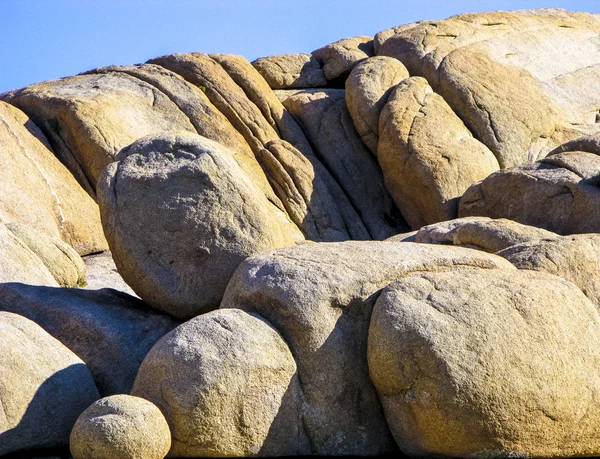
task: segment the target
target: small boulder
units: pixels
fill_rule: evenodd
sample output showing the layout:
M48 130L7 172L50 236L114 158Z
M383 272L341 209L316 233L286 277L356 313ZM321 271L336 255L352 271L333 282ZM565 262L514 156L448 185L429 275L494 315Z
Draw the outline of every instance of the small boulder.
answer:
M373 42L372 37L362 36L342 39L318 49L312 52L312 55L322 67L326 78L328 82L347 77L350 72L357 64L374 55Z
M321 87L327 84L322 68L314 57L309 54L282 54L259 58L251 63L267 82L272 89L283 89L300 88Z
M307 455L310 451L299 413L302 394L292 354L278 332L262 318L236 309L221 309L197 317L181 325L158 342L142 363L132 393L155 403L165 415L174 437L170 455L190 457L207 456L218 457Z
M168 424L160 410L152 403L144 399L128 395L115 395L98 400L88 407L77 419L70 436L70 449L74 459L162 459L168 454L171 444L171 436Z

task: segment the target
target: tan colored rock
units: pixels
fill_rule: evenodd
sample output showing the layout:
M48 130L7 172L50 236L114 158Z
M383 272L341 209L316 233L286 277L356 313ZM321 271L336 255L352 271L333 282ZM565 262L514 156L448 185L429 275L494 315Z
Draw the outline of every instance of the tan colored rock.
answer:
M493 218L505 218L527 225L539 227L560 234L572 234L594 232L600 232L600 156L586 152L566 152L550 156L532 165L499 171L491 175L481 182L473 185L465 192L460 202L459 216L487 216Z
M327 84L323 71L316 59L309 54L281 54L260 58L252 62L252 64L265 80L271 88L277 89L320 87Z
M47 136L56 154L88 191L93 194L98 180L105 166L114 160L119 151L141 137L151 134L182 132L197 133L188 117L164 93L148 83L124 73L111 73L76 76L37 84L4 95L4 99L20 108L31 117Z
M168 454L171 444L171 436L168 424L160 410L152 403L144 399L127 395L115 395L96 401L91 405L79 416L70 436L70 449L74 459L162 459Z
M570 236L521 243L500 251L498 255L504 257L518 268L523 269L545 272L559 276L577 285L599 310L600 308L600 234L578 234Z
M2 166L0 173L0 219L5 223L21 224L46 234L51 237L60 238L81 254L106 250L107 244L103 234L97 205L53 154L45 137L36 125L20 110L0 100L0 162Z
M0 221L0 252L2 255L0 258L0 283L9 282L19 282L37 285L57 286L59 285L51 273L43 262L27 245L12 232Z
M495 155L503 168L534 162L562 143L585 134L600 131L595 117L600 103L600 83L597 77L600 66L600 51L595 40L600 32L600 17L592 14L567 12L556 8L524 11L465 14L440 21L426 21L383 32L376 38L378 54L395 57L406 65L411 74L425 77L473 132Z
M357 64L374 55L373 44L373 37L360 36L356 37L342 39L311 52L312 55L322 67L327 81L331 81L346 77Z
M86 268L87 274L85 278L85 284L82 288L94 290L108 288L123 292L133 296L137 296L130 286L126 284L122 277L118 272L110 251L106 251L98 254L90 255L83 257Z
M413 274L387 287L379 297L373 311L369 333L368 357L370 374L380 396L390 428L404 453L417 457L553 457L596 456L600 453L599 415L595 407L600 391L597 368L600 363L600 316L592 304L574 284L549 274L529 271L497 270L492 271L464 269L460 272L426 273Z
M426 225L455 218L458 214L458 201L470 185L486 177L499 168L497 160L487 147L475 139L441 96L435 93L422 77L410 77L396 86L381 113L379 124L378 160L385 178L385 183L401 212L414 230Z
M387 101L390 94L395 86L403 80L409 77L408 70L399 60L385 56L374 56L360 63L353 69L345 83L345 96L348 109L360 138L375 156L377 153L377 147L379 139L379 118L382 110Z
M258 186L241 170L230 151L216 143L196 135L144 137L122 152L120 160L107 167L98 188L98 197L107 236L116 265L123 278L144 301L158 309L180 318L188 318L217 308L229 279L240 262L253 253L296 244L303 236L280 210L267 199Z
M80 286L85 282L86 272L86 268L85 264L81 258L73 248L61 240L56 238L51 237L21 224L8 224L7 228L35 253L44 264L61 287L76 287Z
M92 375L100 393L103 396L130 392L140 364L148 352L159 339L180 324L166 315L155 312L138 299L123 293L108 289L92 291L79 289L55 288L29 285L18 283L0 283L0 310L18 314L32 320L83 360Z
M533 243L541 239L559 239L558 235L540 228L521 224L507 219L491 219L487 217L465 217L422 227L415 235L413 242L433 244L443 244L468 247L493 253L503 250L518 244Z
M412 231L410 232L397 234L385 240L385 242L415 242L415 237L418 232L419 231Z
M216 60L207 55L199 53L190 54L173 54L153 59L147 62L160 65L179 74L192 84L205 88L206 94L213 104L224 114L247 141L265 172L276 194L280 199L293 222L300 228L308 239L319 241L337 241L362 237L364 228L357 224L358 219L356 213L333 178L313 158L313 162L287 141L281 140L273 125L269 123L255 103L251 101L243 90ZM255 101L263 97L258 92L254 92ZM245 87L256 89L256 85L249 84L246 80Z
M368 236L360 239L384 239L407 228L406 224L385 186L382 172L376 161L361 141L355 129L346 105L344 90L336 89L302 90L285 99L284 104L297 120L317 152L322 162L331 173L349 198L353 206L359 212L357 218L361 221L368 232Z
M369 377L366 358L367 334L372 306L379 291L389 283L413 271L438 271L464 265L489 269L501 267L516 270L510 263L500 257L468 249L409 243L408 242L355 242L308 244L251 256L240 265L230 282L221 304L221 308L236 308L259 314L273 324L290 347L296 361L304 395L300 416L314 455L374 455L394 452L396 448L390 435L379 401Z
M87 368L79 358L32 321L16 314L0 312L0 409L0 455L18 451L39 448L67 446L70 432L79 414L94 401L100 397Z
M234 309L221 309L197 317L181 325L158 342L143 362L135 382L132 394L148 399L155 403L165 415L174 436L170 456L200 457L288 456L308 454L309 448L298 412L302 395L294 360L290 351L278 332L262 318Z

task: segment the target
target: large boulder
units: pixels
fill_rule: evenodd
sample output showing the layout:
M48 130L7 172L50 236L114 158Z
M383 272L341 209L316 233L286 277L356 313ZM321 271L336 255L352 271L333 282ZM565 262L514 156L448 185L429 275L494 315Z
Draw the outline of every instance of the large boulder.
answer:
M283 89L300 88L321 87L327 84L323 71L316 59L309 54L281 54L260 58L252 62L252 64L265 80L272 89Z
M600 131L596 120L597 108L600 104L600 81L597 77L600 66L600 50L595 39L600 32L600 15L573 13L557 9L540 10L464 14L440 21L424 21L381 32L375 39L378 54L397 58L405 64L411 74L425 77L436 92L440 93L476 137L495 154L501 167L513 167L542 158L557 145L586 133Z
M0 258L0 283L9 282L20 282L37 285L57 286L59 285L51 273L41 259L19 238L0 221L0 252L2 255Z
M572 234L594 232L600 232L600 178L598 174L600 170L600 156L587 152L574 151L555 154L532 165L498 171L482 181L470 187L464 194L460 202L459 216L487 216L493 218L506 218L520 223L539 227L561 234Z
M304 398L299 414L311 446L311 455L374 455L393 452L395 447L382 412L381 406L369 377L366 357L367 335L372 307L379 291L389 283L413 271L438 271L464 265L489 269L503 267L516 270L512 265L500 257L468 249L408 243L376 242L346 242L336 243L309 244L251 256L242 263L231 280L221 304L222 308L237 308L259 314L273 324L289 345L298 366L298 377L302 384Z
M7 224L7 228L35 253L44 264L61 287L77 287L81 286L85 283L86 271L85 263L75 250L65 242L60 239L49 236L22 224Z
M490 271L466 269L460 272L414 274L388 286L380 296L375 305L370 325L368 354L370 374L380 396L390 428L403 452L416 457L550 457L593 456L600 454L600 433L597 428L600 416L596 406L600 391L597 369L600 364L600 316L591 303L574 284L549 274L529 271L499 270Z
M292 220L303 232L308 239L318 241L339 241L362 236L358 215L339 186L320 162L303 148L303 152L291 143L280 138L276 128L281 128L282 124L274 125L277 113L270 113L276 100L266 98L270 91L260 90L260 76L256 77L247 66L241 75L239 69L242 59L228 59L222 55L211 56L200 53L174 54L151 59L149 63L157 64L178 73L191 83L203 88L211 102L223 113L246 140L263 168L270 183ZM284 131L303 145L308 143L293 129L291 121L286 118ZM262 106L265 116L255 101ZM216 59L226 64L221 65ZM249 74L253 81L247 79Z
M98 400L88 407L77 419L70 436L70 449L74 459L162 459L168 454L171 444L171 436L168 424L160 410L153 404L146 400L128 395L116 395Z
M321 158L322 162L340 185L358 212L358 220L362 222L368 233L367 239L384 239L406 229L406 225L384 183L383 174L377 162L365 147L355 129L346 105L344 89L316 89L296 92L284 100L284 105L297 120Z
M16 451L47 447L67 446L70 432L78 416L93 402L98 399L99 395L91 375L82 361L58 341L33 322L19 315L0 311L0 405L0 455Z
M545 272L559 276L577 285L582 291L596 306L600 311L600 234L579 234L570 236L557 237L521 243L500 251L498 255L505 258L518 268Z
M147 353L160 338L180 324L166 315L156 313L138 299L123 293L108 289L93 291L78 289L55 288L14 283L0 283L0 310L18 314L32 320L82 359L89 369L102 396L124 393L128 393L131 389L139 367Z
M33 119L45 134L57 155L84 187L93 194L104 167L115 159L120 150L141 137L152 134L179 132L197 133L189 119L167 95L152 85L135 77L122 72L84 75L40 83L15 91L4 94L3 99L17 106Z
M354 67L364 60L374 55L373 42L372 37L362 36L342 39L311 52L312 55L323 68L324 75L328 82L346 78Z
M81 187L69 171L54 155L44 135L34 123L20 110L4 102L0 101L0 177L0 218L4 223L19 224L46 234L51 237L60 238L75 249L80 255L105 250L107 245L102 229L98 207L91 197Z
M379 140L377 157L385 178L385 184L405 218L414 230L422 226L458 217L458 200L470 185L483 179L499 168L497 160L487 147L473 137L469 131L440 95L436 94L422 77L411 77L399 83L390 95L379 117Z
M276 330L260 317L236 309L223 309L199 316L181 325L158 342L143 362L135 382L132 394L153 401L165 415L172 431L173 439L170 456L203 457L277 456L304 455L310 452L299 412L302 393L293 357L286 344Z
M465 217L426 226L417 231L414 236L414 242L433 244L443 244L468 247L494 253L518 244L527 243L541 239L555 239L560 237L556 234L543 229L518 223L507 219L493 219L486 217Z
M230 151L216 143L196 135L144 137L123 151L119 161L108 166L98 186L98 197L107 238L117 267L124 279L142 299L154 307L180 318L189 318L217 307L230 277L240 262L250 255L262 251L292 245L303 237L300 232L241 169Z
M376 156L379 137L379 117L393 88L403 80L409 77L408 70L399 60L385 56L374 56L360 63L353 69L345 83L345 96L348 109L360 138Z

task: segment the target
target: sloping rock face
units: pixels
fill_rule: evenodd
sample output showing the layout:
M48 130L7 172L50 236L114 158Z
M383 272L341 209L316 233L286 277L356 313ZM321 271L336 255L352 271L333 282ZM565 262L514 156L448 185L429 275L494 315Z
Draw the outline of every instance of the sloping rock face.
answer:
M19 315L0 311L0 405L0 455L22 450L67 445L70 432L78 416L90 404L100 397L89 371L79 358L35 323Z
M0 179L0 218L4 223L24 225L55 238L60 238L82 255L108 249L102 230L98 208L65 167L56 159L44 135L39 129L25 114L15 107L0 101Z
M1 283L0 288L0 310L17 314L32 320L82 359L89 369L102 396L124 393L128 393L131 389L139 367L147 353L160 338L180 324L166 315L156 313L138 299L110 289L105 289L93 291L35 286L17 283Z
M217 307L229 279L240 262L253 253L294 244L303 237L282 211L269 201L252 179L244 173L229 150L197 135L143 138L123 152L119 161L108 166L99 185L99 200L103 221L116 265L125 280L141 298L154 307L180 318L189 318Z
M399 58L411 74L425 77L434 90L441 94L476 137L496 155L501 167L512 167L538 160L564 141L598 130L596 114L600 105L600 84L597 77L600 61L598 39L600 20L598 16L555 9L458 15L442 21L425 21L382 32L375 37L377 54Z
M459 273L422 273L409 276L387 287L375 304L369 332L369 371L380 396L389 425L401 449L412 456L479 457L560 457L597 455L600 448L596 402L600 389L596 369L600 361L599 345L600 317L596 309L574 284L544 273L527 271L483 270L465 270Z
M197 317L183 324L159 341L144 360L131 394L153 401L165 415L172 432L172 446L169 455L179 457L227 457L303 455L310 451L299 414L301 393L294 359L288 347L276 330L262 318L236 309L220 309Z
M346 242L342 243L304 245L250 257L240 265L230 283L221 304L221 308L236 308L260 314L276 327L288 344L296 360L304 397L300 412L305 432L311 444L311 453L319 455L374 455L392 452L396 449L391 438L375 391L369 378L366 357L367 334L372 306L381 288L412 271L437 271L465 265L487 269L499 268L514 269L509 263L499 257L467 249L404 243L376 242Z

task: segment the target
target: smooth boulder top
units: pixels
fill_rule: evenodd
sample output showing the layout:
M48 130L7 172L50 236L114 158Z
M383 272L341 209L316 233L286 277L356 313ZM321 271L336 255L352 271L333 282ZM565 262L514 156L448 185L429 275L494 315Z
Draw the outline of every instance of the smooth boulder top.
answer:
M19 314L32 320L82 359L89 369L102 396L130 392L140 364L148 352L159 339L180 324L166 315L157 313L138 299L111 289L91 290L58 288L35 286L17 283L1 283L0 288L0 310Z
M256 252L293 245L304 237L281 210L268 200L262 191L239 166L231 152L220 145L197 135L143 137L121 153L120 160L107 167L97 190L104 227L116 265L124 279L142 299L154 307L179 318L188 318L217 308L229 279L240 262Z
M414 242L433 244L443 244L468 247L494 253L518 244L527 243L541 239L555 239L560 237L556 234L543 229L518 223L513 221L501 218L493 219L486 217L464 217L423 227L414 234Z
M70 449L74 459L162 459L168 454L171 444L171 436L168 424L160 410L152 403L142 398L121 394L101 399L90 405L77 419L70 436Z
M69 434L78 416L90 404L100 397L91 375L84 363L73 353L32 321L19 315L0 311L0 405L0 455L23 450L64 446L68 444Z
M221 304L221 308L236 308L259 314L273 324L288 344L296 361L305 399L301 409L302 423L312 446L312 455L374 455L394 452L396 448L391 437L378 399L369 377L366 358L367 338L371 310L379 289L413 271L450 270L464 265L486 269L506 268L516 270L510 263L500 257L469 249L408 243L350 241L341 243L306 244L259 254L247 258L237 269L228 286Z
M173 440L170 456L203 457L290 456L310 454L310 446L305 436L299 411L302 394L293 356L278 332L261 317L235 309L222 309L201 315L181 325L159 341L145 358L136 379L132 394L152 401L162 410L172 430Z
M257 59L251 63L262 76L272 89L285 89L315 87L319 87L326 86L327 82L322 69L316 59L309 54L280 54Z
M386 418L398 444L404 453L417 457L552 457L595 456L600 453L599 412L595 409L600 392L600 380L596 374L600 359L600 317L596 309L575 285L551 274L530 271L464 269L460 272L416 273L388 286L379 297L374 307L369 333L368 357L370 374L384 406Z
M353 68L362 61L374 55L373 41L372 37L362 36L347 38L342 39L311 52L312 55L322 67L325 77L328 82L347 77Z
M35 124L19 109L0 100L0 162L2 166L0 173L0 219L6 223L23 225L52 237L61 239L71 246L81 255L106 250L107 244L103 233L97 204L78 183L66 167L55 157L45 136Z

